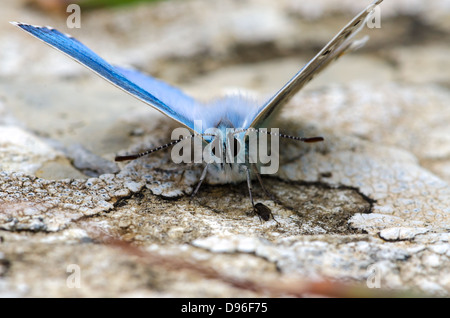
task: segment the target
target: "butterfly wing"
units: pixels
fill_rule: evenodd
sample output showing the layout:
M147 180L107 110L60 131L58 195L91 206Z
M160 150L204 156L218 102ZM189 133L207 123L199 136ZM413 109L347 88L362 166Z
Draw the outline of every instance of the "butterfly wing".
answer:
M197 108L202 106L191 98L172 86L136 71L113 66L104 60L83 44L74 38L55 29L48 27L35 26L22 23L10 22L54 48L67 55L114 85L147 104L189 128L194 130L194 121L190 114L198 112L198 109L194 112L192 108Z
M307 64L286 84L258 110L258 112L250 127L258 127L290 100L290 98L294 95L317 74L328 66L332 62L347 52L363 45L367 38L360 40L353 40L353 37L362 29L373 13L376 5L380 4L383 0L377 0L360 13L351 21Z
M115 69L119 71L127 79L151 94L159 100L164 100L165 104L169 105L179 113L183 114L187 110L193 110L194 108L203 107L200 103L193 98L187 95L180 90L162 81L147 75L139 71L114 65Z

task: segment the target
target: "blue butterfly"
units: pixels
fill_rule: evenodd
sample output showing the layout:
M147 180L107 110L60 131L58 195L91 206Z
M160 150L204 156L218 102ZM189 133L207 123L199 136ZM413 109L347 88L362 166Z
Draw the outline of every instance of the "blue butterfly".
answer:
M222 131L231 128L237 129L242 132L267 126L280 110L284 104L317 74L332 62L347 52L363 45L367 39L357 40L353 39L371 17L375 8L383 0L377 0L353 18L335 37L288 82L266 102L260 105L244 96L228 96L209 105L201 103L177 89L161 81L137 71L111 65L76 39L55 29L48 27L35 26L23 23L11 22L13 24L83 65L114 85L166 115L189 129L196 135L202 136L207 143L212 142L211 136L204 133L209 128L216 128ZM260 203L254 204L251 189L251 174L250 163L245 162L230 165L233 172L246 177L251 201L254 212L268 221L268 208ZM115 160L131 160L150 153L181 141L181 139L164 146L139 154L127 156L118 156ZM279 135L307 142L314 142L324 140L320 137L302 138ZM206 164L193 195L197 192L206 175L209 164ZM241 144L245 144L245 134L235 134ZM230 147L224 136L221 141L223 148ZM260 182L262 181L256 169L253 169ZM201 120L201 126L195 124L195 120Z

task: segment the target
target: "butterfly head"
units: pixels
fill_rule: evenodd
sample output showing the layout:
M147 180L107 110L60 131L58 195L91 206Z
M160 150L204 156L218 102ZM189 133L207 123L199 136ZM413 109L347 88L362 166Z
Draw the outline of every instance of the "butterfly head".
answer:
M236 129L229 119L221 119L216 126L219 133L215 140L217 140L217 144L220 144L221 148L221 153L217 154L217 150L214 150L213 154L221 156L222 162L232 162L235 157L239 156L243 156L242 150L245 150L245 129Z

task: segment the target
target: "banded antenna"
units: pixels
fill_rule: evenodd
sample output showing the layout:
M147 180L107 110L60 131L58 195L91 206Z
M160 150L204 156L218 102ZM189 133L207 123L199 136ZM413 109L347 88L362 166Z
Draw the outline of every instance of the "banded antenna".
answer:
M259 129L260 130L253 128L248 128L246 129L240 129L232 133L234 134L232 135L236 134L249 131L256 131L260 133L265 133L269 135L278 136L284 138L300 141L307 143L312 143L324 141L324 138L320 136L310 137L300 137L294 136L278 133L271 132Z
M209 136L217 136L213 134L192 134L187 136L186 136L163 145L152 149L147 150L143 152L135 154L124 155L120 156L116 156L115 159L116 162L134 160L139 158L153 153L160 150L165 149L178 143L189 138L193 138L197 136L202 136L200 137Z
M155 148L150 149L140 153L118 156L115 157L115 161L117 162L134 160L139 158L153 153L160 150L165 149L178 143L189 138L193 138L197 136L202 136L200 137L209 136L217 137L213 134L193 134L181 138L171 142ZM284 134L265 131L258 131L260 132L275 136L278 136L284 138L300 141L307 143L311 143L320 142L324 140L324 138L319 136L313 137L302 137L292 136ZM257 129L251 128L241 129L233 132L233 135L243 132L252 131L257 131Z

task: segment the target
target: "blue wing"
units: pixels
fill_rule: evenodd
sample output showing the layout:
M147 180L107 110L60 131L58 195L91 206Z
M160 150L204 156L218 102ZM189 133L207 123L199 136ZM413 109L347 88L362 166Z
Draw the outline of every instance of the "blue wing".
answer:
M91 50L76 39L57 30L49 27L45 27L35 26L23 23L11 22L12 23L45 43L64 53L111 83L133 96L189 128L194 130L194 120L191 114L199 112L200 104L190 97L173 87L161 81L155 79L133 70L129 70L113 66L104 60Z
M347 52L359 47L364 43L367 38L360 40L353 40L353 38L366 24L374 12L375 7L380 4L383 0L376 0L355 17L309 62L286 84L258 110L258 113L251 123L250 127L258 127L277 114L281 107L289 101L291 97L295 94L317 74L328 66L332 62Z
M194 120L193 115L198 109L205 106L193 98L187 95L180 90L162 81L147 75L139 71L114 65L115 69L119 71L126 78L146 91L151 92L153 96L160 100L164 100L165 104L169 105L174 110L179 114L182 114L187 117L192 121Z

